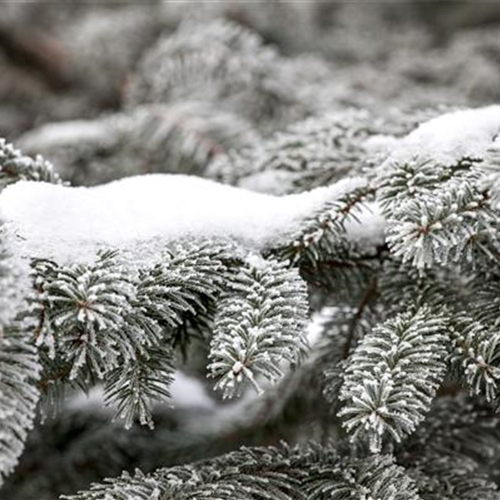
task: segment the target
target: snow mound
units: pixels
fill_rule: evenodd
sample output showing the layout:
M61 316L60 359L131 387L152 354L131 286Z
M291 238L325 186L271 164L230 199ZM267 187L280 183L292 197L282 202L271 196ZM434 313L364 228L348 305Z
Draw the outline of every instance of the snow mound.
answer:
M500 132L500 105L493 105L487 107L457 111L445 114L425 122L405 137L392 143L393 150L392 159L400 160L415 156L428 157L444 163L452 163L463 157L483 157L487 150Z
M17 237L24 257L49 258L61 262L76 262L92 259L98 249L106 248L129 249L148 241L170 242L190 238L213 238L237 241L251 249L260 250L268 248L287 240L300 226L301 222L329 201L333 201L350 190L365 185L365 180L358 178L345 179L331 186L318 188L308 192L282 197L249 191L192 176L165 174L153 174L128 178L95 187L70 187L45 183L22 181L6 188L0 196L0 216Z

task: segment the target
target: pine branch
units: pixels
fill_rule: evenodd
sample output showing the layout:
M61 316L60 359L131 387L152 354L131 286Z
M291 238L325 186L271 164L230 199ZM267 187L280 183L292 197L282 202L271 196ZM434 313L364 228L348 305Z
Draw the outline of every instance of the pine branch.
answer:
M414 314L403 314L387 321L364 338L351 357L347 365L340 397L345 403L339 414L344 420L344 425L354 439L368 440L373 451L379 451L384 440L388 437L398 442L413 431L429 410L431 403L444 376L446 365L447 350L446 323L445 318L426 307L422 307Z
M148 349L143 353L122 366L116 368L107 375L105 389L106 403L112 406L116 405L115 418L124 418L126 428L130 428L137 417L142 425L148 425L150 429L154 427L152 416L152 402L157 401L167 400L171 397L168 388L173 380L174 369L172 352L162 346Z
M16 150L12 144L6 143L4 139L0 139L0 190L19 180L29 180L56 183L61 182L58 176L53 170L53 165L39 156L34 159L27 156L23 156L20 151Z
M121 355L126 361L134 358L133 346L143 344L142 332L125 327L125 317L132 312L134 296L134 283L116 258L116 252L106 252L99 255L95 264L89 265L78 265L64 268L48 261L36 261L34 264L37 275L36 282L41 292L41 305L45 311L44 323L37 339L37 344L48 349L50 357L54 358L57 352L63 360L71 365L69 380L75 380L87 371L100 378L111 368L116 367Z
M356 186L334 201L327 203L304 221L303 226L296 234L292 235L292 241L287 246L276 251L276 255L281 259L289 259L293 263L298 263L302 265L314 265L319 261L330 259L338 254L342 255L350 245L346 230L346 223L351 220L359 222L357 216L364 207L364 203L375 191L368 185Z
M68 500L125 500L135 495L138 499L173 498L177 500L216 498L220 500L238 499L269 500L273 499L288 500L300 500L326 498L337 500L348 498L377 498L381 500L419 500L415 485L395 463L390 456L377 456L364 459L352 459L340 456L332 449L311 445L302 447L260 448L245 448L212 460L181 467L159 470L147 477L138 471L133 477L127 474L99 485L94 485L91 490L74 496L64 497Z
M0 349L0 485L6 475L11 473L23 450L28 431L33 425L39 394L35 384L39 376L40 370L36 349L31 345L28 332L24 331L19 325L8 327L3 327L0 339L1 344Z
M421 269L431 266L436 263L444 264L471 260L471 248L485 237L496 239L493 229L497 217L490 204L488 195L481 189L482 175L480 167L481 159L464 157L454 164L450 165L416 157L411 161L404 161L390 165L385 164L377 183L377 197L388 219L389 227L387 241L394 255L405 262L409 262Z
M451 364L472 394L482 396L498 410L500 402L500 332L492 330L480 322L473 319L465 314L459 314L454 319L452 332L453 348L451 355Z
M213 377L220 378L215 387L222 389L225 398L241 392L245 382L250 382L259 393L262 389L257 377L261 376L272 381L284 376L280 363L288 362L294 365L300 360L306 348L305 333L307 310L306 288L295 269L290 269L284 264L274 261L261 260L241 269L233 285L234 293L226 297L219 305L219 311L216 317L210 355L211 361L209 368Z

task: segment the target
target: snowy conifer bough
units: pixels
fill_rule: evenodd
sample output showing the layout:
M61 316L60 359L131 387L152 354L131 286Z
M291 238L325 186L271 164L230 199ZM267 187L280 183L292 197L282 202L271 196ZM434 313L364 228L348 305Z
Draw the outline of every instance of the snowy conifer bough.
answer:
M330 68L304 56L285 58L258 37L235 24L218 20L195 28L189 22L161 38L143 56L125 94L126 108L100 117L47 124L24 134L15 145L0 141L0 497L89 500L500 500L500 105L444 111L439 108L412 113L379 113L335 105L323 87L333 77Z
M72 187L61 182L43 158L31 159L3 141L0 154L2 239L2 349L0 357L1 434L0 451L2 477L12 472L41 399L43 413L64 392L103 386L103 401L128 428L141 423L153 427L155 402L171 402L170 389L180 348L189 352L191 337L201 338L208 348L207 369L223 397L262 392L252 404L265 406L280 394L268 384L278 384L287 394L290 381L299 378L291 392L299 397L308 373L317 379L332 410L323 426L338 437L329 444L243 449L212 460L113 479L70 498L78 499L181 498L375 498L380 499L499 498L491 471L500 458L500 443L487 453L468 438L475 426L495 440L500 432L493 416L500 402L499 262L496 143L500 130L500 107L459 111L434 118L402 137L363 136L363 169L353 165L354 174L322 187L282 196L264 194L184 175L160 174L133 177L94 187ZM312 345L308 348L307 329L309 309L329 305ZM447 420L447 411L460 413L462 400L469 424ZM287 140L281 140L283 157L288 154ZM466 405L460 386L471 393ZM359 142L356 132L344 139ZM495 424L482 426L485 417Z

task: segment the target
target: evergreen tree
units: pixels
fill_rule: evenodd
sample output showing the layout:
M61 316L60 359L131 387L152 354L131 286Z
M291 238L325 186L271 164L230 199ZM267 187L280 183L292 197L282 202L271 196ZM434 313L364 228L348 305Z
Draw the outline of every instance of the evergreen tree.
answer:
M445 44L436 40L450 28L436 5L432 21L418 2L373 8L315 2L252 6L244 2L202 2L184 7L152 1L143 10L126 4L112 8L82 3L76 23L66 5L58 10L42 2L5 8L5 18L22 27L40 13L40 30L25 39L0 19L1 68L13 72L30 98L22 107L18 94L0 113L0 241L0 497L10 500L355 500L500 500L500 154L500 105L495 105L499 47L497 25L466 30L459 14ZM68 67L57 58L42 57L33 44L49 49L51 36L65 44ZM381 71L387 71L391 84L380 86ZM48 96L49 110L33 97ZM396 18L404 30L388 30Z

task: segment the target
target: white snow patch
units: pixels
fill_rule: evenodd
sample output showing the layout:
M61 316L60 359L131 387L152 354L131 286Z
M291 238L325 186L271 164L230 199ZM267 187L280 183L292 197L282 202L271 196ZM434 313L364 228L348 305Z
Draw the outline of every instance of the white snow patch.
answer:
M180 371L176 371L174 379L169 389L172 397L173 406L180 409L191 408L215 409L216 403L208 394L206 388L199 380Z
M263 270L267 267L269 266L269 262L265 259L259 254L255 252L251 252L245 257L245 262L251 267L258 270Z
M324 330L324 326L331 318L336 308L326 306L321 309L313 314L309 323L307 331L307 336L308 344L313 347L321 340Z
M19 143L22 148L30 151L50 149L55 147L74 146L78 146L84 143L101 144L109 141L110 127L108 123L104 121L101 122L97 121L75 120L63 122L47 124L25 134L21 137Z
M439 116L422 124L404 138L394 142L392 160L399 160L414 156L427 157L446 163L451 163L463 157L482 157L500 132L500 104L481 108L456 111ZM386 141L386 145L391 144Z
M352 189L365 185L366 181L360 178L346 179L328 187L321 187L308 192L281 197L249 191L192 176L165 174L153 174L133 177L94 187L70 187L38 182L22 181L8 187L0 194L0 217L13 230L21 244L21 251L26 257L50 258L59 262L91 260L99 248L133 249L140 243L153 241L170 242L187 238L213 238L235 240L257 251L286 241L300 226L301 221L319 209L328 201L333 201Z
M108 406L105 405L104 390L102 385L97 385L86 392L82 391L78 391L70 396L65 403L65 407L70 410L77 411L93 411L111 416L114 412L114 408L112 405Z
M363 145L364 149L367 153L374 154L388 154L399 145L401 139L390 135L373 135L366 139Z
M385 237L385 230L388 223L384 217L378 204L373 202L369 202L361 206L360 211L356 213L356 218L351 218L346 221L345 227L349 241L353 243L357 246L358 250L365 254L369 254L376 250L379 246L383 245Z

